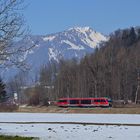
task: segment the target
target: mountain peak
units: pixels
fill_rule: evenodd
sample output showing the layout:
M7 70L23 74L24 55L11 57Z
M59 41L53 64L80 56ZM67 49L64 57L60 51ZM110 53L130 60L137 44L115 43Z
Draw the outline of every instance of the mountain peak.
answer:
M92 31L94 30L88 26L82 27L76 26L78 27L74 27L67 30L69 31L74 30L81 32L85 32Z

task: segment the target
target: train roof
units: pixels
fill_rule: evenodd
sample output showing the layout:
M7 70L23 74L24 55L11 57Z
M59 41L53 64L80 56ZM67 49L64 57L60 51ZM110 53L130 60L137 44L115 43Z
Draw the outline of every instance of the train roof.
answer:
M92 98L94 97L89 97L85 98L60 98L57 100L88 100L101 99L108 99L105 97L100 97L94 98L96 97Z

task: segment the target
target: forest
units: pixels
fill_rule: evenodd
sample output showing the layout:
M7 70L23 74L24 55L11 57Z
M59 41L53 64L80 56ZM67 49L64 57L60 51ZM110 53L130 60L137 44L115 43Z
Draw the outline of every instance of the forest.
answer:
M9 84L10 88L17 91L19 97L20 103L28 103L32 105L47 104L47 100L56 100L61 97L107 97L113 100L123 100L127 101L129 100L135 103L139 101L140 97L139 93L140 79L140 28L131 27L127 29L121 30L120 29L114 32L110 35L110 39L106 42L101 44L100 47L96 48L92 54L88 54L83 58L79 61L74 58L71 60L60 60L59 64L54 63L56 62L51 62L45 65L41 66L39 73L39 77L37 82L34 86L23 89L19 88L22 84L26 75L21 73L14 79Z

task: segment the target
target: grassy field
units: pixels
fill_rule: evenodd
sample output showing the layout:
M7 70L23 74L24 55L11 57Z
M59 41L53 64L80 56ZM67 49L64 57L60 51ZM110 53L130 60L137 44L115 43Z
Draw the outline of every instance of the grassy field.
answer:
M54 106L44 107L34 107L28 106L26 107L19 107L18 112L25 112L40 113L84 113L99 114L140 114L140 106L133 106L129 107L131 106L127 107L129 106L110 108L62 108Z
M0 140L32 140L35 139L31 137L27 137L13 136L2 136L4 135L0 136ZM36 138L36 140L37 140L37 139Z

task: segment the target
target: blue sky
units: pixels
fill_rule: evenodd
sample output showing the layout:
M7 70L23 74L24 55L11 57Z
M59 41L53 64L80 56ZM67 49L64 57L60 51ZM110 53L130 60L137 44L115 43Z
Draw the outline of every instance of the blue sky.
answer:
M119 28L125 28L133 26L140 26L140 0L27 0L25 1L28 5L27 7L23 12L24 16L30 29L32 34L40 35L42 34L43 35L57 32L65 30L72 27L79 26L89 26L95 30L107 35L108 34Z

